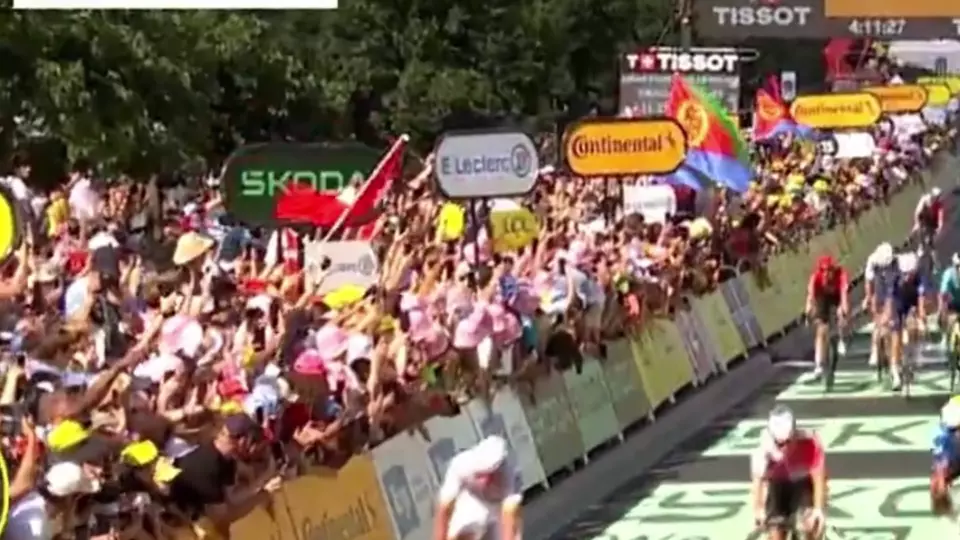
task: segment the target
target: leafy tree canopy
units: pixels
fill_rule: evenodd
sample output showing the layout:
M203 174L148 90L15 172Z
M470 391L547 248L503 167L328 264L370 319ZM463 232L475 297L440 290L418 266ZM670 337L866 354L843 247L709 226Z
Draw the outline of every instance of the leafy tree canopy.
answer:
M616 87L617 53L637 45L676 42L672 0L494 0L479 2L427 0L342 0L340 10L309 12L12 12L0 22L0 153L8 160L14 151L41 139L43 151L68 162L82 156L109 172L139 175L213 167L243 142L287 140L314 141L353 139L381 147L389 134L409 133L420 150L427 150L442 130L514 122L540 130L568 111L583 111L610 97Z

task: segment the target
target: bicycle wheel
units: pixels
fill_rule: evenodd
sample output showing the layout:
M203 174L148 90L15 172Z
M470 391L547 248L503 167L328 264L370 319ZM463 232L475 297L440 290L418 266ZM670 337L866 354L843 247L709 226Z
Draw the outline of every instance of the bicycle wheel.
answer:
M951 326L948 333L947 354L949 364L950 380L950 392L953 394L956 382L958 369L958 362L960 362L960 352L958 352L958 331L960 331L958 327L959 323L955 321Z
M828 394L832 391L834 384L836 371L838 363L838 337L831 335L829 339L827 352L828 356L827 363L827 370L825 378L825 390Z
M882 335L878 338L876 372L878 383L882 384L884 379L884 372L886 368L885 350L885 339Z

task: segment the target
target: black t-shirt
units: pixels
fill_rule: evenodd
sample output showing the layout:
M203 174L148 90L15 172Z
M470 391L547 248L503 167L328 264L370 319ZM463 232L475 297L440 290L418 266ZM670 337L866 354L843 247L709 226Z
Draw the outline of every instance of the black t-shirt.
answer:
M203 443L191 452L175 460L175 465L182 471L170 485L170 495L177 505L194 518L198 518L207 505L220 504L226 502L226 489L235 483L236 471L236 464L234 460L224 456L210 443Z

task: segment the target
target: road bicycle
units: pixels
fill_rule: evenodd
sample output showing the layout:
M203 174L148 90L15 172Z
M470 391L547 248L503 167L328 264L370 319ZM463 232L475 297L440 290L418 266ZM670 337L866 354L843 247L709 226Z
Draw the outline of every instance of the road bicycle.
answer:
M892 378L890 367L888 351L888 341L891 337L892 330L888 328L881 328L879 342L877 349L877 359L876 368L877 382L882 385L887 380ZM901 384L900 393L906 398L910 398L910 391L914 376L914 367L912 358L901 350L900 374Z
M947 346L946 350L948 362L948 366L950 377L950 393L953 394L955 388L957 376L960 371L960 319L955 318L951 324L947 334Z
M840 331L836 316L832 316L828 330L827 365L826 373L824 378L825 392L830 393L834 386L836 372L839 361L839 350Z

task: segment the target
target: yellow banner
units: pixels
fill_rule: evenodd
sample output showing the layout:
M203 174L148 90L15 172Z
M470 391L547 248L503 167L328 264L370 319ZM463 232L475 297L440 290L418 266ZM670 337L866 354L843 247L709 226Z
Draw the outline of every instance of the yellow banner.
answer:
M282 489L273 495L272 504L258 508L230 527L230 540L303 540L317 538L335 538L345 540L394 540L390 514L381 493L374 464L369 455L354 456L341 470L316 467L305 475L285 483ZM202 520L192 532L182 531L177 540L198 537L212 540L219 538L206 519Z
M635 362L640 373L645 393L654 409L672 397L674 393L694 379L692 364L687 357L683 343L675 324L671 320L651 319L644 323L643 328L638 334L629 338Z
M923 109L928 103L928 93L924 86L918 85L892 85L888 86L877 86L864 88L863 91L871 94L877 97L880 101L883 112L888 113L906 113L917 112Z
M587 120L572 125L564 135L564 153L569 168L576 174L582 176L603 176L665 174L675 171L685 159L687 148L687 135L677 121L664 118L643 119L615 119Z
M924 87L927 91L928 95L927 105L933 107L943 107L947 105L952 96L950 89L946 84L925 84Z
M882 114L882 107L878 98L870 93L849 93L806 95L798 96L791 104L790 111L796 122L815 128L847 128L872 126L879 120Z
M498 253L502 253L521 249L532 243L539 235L540 227L539 220L531 211L523 208L512 210L500 210L492 212L489 217L493 250Z
M926 77L919 77L916 81L920 84L945 84L949 89L951 94L954 95L960 94L960 76L930 76Z

